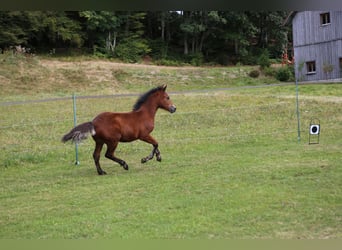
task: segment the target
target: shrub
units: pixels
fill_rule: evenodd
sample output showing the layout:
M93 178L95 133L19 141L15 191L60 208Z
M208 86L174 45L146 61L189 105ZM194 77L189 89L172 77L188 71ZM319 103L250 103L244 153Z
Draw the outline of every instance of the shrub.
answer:
M280 67L276 73L276 79L280 81L288 81L290 79L291 75L291 70L287 67L282 67L281 69Z
M195 54L191 54L189 57L191 66L192 65L195 66L199 66L203 64L204 62L204 57L202 53L193 53Z
M263 72L265 76L274 77L276 77L277 69L272 67L267 67L263 69Z
M257 61L257 63L261 68L262 69L269 67L270 67L271 63L270 59L269 58L269 54L268 50L264 49L266 50L263 50L263 51L259 57Z
M153 58L159 60L159 59L163 59L167 57L168 47L168 43L160 39L155 39L157 40L149 40L148 44L151 49L151 52L148 54Z
M227 66L229 65L231 61L229 56L227 54L223 53L221 54L216 58L216 62L220 64L220 65Z
M116 47L115 52L116 56L122 60L126 62L136 62L140 60L142 56L143 56L150 52L151 50L148 45L146 40L132 37L133 38L127 38L121 41L119 45Z
M253 65L258 64L257 62L258 60L259 59L252 54L248 54L244 56L241 56L240 58L240 62L245 65Z
M250 77L254 78L258 78L260 74L261 73L257 70L252 70L249 74Z
M155 63L156 65L171 66L182 66L183 63L179 61L170 59L159 59L161 60L156 60Z

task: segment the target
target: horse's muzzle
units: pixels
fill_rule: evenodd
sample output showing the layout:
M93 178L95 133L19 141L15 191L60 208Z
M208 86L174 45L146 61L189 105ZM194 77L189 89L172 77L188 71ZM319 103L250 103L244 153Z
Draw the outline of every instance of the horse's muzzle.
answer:
M176 106L173 105L169 108L169 112L172 113L176 112Z

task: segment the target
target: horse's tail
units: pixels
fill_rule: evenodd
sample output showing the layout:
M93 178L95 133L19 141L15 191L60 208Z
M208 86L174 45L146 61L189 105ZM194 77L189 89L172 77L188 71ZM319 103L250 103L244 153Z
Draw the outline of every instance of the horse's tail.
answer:
M62 138L62 142L64 142L64 143L70 140L72 140L72 142L77 143L81 142L83 140L87 139L88 135L88 134L95 135L96 133L93 125L92 122L85 122L73 128L69 133L65 134Z

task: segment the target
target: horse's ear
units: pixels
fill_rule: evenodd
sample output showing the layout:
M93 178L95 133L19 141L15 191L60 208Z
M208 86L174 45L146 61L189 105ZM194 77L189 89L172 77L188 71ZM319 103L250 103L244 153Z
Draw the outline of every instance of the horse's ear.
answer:
M163 92L164 91L166 91L167 85L168 84L166 84L162 85Z

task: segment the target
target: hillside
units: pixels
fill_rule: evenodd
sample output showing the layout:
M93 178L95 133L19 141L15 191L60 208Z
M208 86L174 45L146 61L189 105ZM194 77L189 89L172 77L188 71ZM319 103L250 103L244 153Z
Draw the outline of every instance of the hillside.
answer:
M105 60L101 60L89 58L65 58L59 59L53 58L27 57L19 55L3 55L0 59L0 75L1 97L3 101L10 100L41 98L60 96L68 96L74 93L81 95L109 95L121 93L139 93L153 86L164 84L171 86L173 91L187 90L192 89L205 89L264 84L276 82L273 78L262 76L258 78L252 78L248 76L249 72L256 68L252 66L226 67L194 67L186 66L182 67L160 66L144 64L129 64Z

